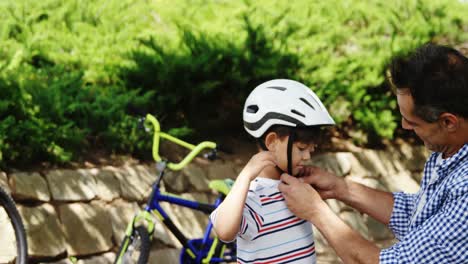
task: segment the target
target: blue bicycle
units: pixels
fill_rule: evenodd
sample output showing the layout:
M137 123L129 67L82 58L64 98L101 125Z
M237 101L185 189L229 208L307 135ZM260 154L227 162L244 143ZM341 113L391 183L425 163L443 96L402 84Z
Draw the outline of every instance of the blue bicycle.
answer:
M170 193L164 193L160 191L160 184L166 169L175 171L180 170L188 164L199 154L207 148L211 151L204 156L211 160L216 158L217 152L216 143L207 141L202 142L196 146L160 131L160 126L158 120L153 116L148 114L144 121L145 127L152 126L154 131L152 152L159 174L153 186L152 192L144 210L138 213L128 225L125 234L115 261L118 264L136 263L141 264L148 262L152 235L155 228L155 224L152 219L152 215L157 216L161 221L179 241L182 245L180 256L180 263L224 263L236 261L236 254L235 243L224 244L216 237L209 237L213 227L210 221L206 227L203 238L192 239L188 239L172 221L170 215L165 212L159 202L167 202L177 205L200 211L208 215L219 206L228 193L233 183L231 179L210 181L209 187L220 193L213 204L208 204L182 198ZM183 160L178 163L174 163L163 160L159 155L159 146L160 138L163 138L186 148L191 151Z

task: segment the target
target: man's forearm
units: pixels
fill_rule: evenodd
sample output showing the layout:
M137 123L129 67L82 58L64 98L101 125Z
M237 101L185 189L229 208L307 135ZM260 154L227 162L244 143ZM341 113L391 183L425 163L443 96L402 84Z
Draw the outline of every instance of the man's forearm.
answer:
M368 187L358 183L349 180L345 180L346 190L338 195L337 199L354 208L363 213L367 214L377 220L386 225L388 225L392 214L394 201L392 193L387 192L374 189Z
M378 247L365 239L359 234L353 230L347 225L324 204L323 208L320 213L309 220L311 222L317 227L329 243L335 250L338 256L342 259L344 263L374 264L379 262L380 250Z

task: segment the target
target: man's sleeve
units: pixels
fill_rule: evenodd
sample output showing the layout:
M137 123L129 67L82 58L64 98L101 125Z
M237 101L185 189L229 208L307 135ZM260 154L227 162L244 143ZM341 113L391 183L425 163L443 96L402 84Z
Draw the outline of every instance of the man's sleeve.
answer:
M389 223L389 227L392 231L396 237L399 240L405 236L408 230L412 212L415 205L415 201L418 194L409 194L400 192L393 193L394 200L394 204L392 214Z
M387 249L382 250L380 256L380 263L384 264L395 263L439 263L466 264L468 260L468 184L459 188L455 187L447 201L437 214L433 216L417 229L407 234L402 241Z

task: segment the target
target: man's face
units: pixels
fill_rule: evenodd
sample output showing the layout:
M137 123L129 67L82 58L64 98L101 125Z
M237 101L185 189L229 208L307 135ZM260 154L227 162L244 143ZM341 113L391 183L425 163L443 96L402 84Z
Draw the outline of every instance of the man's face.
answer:
M409 130L413 130L416 134L424 143L427 148L432 151L439 152L443 152L446 148L446 135L444 130L440 126L439 122L430 123L425 121L419 117L414 114L414 100L409 91L403 89L397 91L397 100L402 118L402 128Z

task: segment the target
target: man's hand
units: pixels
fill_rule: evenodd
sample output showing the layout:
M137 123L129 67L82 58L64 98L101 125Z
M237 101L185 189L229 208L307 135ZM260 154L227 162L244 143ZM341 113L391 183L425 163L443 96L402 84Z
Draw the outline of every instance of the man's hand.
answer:
M390 193L370 188L355 182L339 177L332 173L323 170L317 167L311 166L309 167L305 167L299 175L303 182L311 184L314 189L318 192L323 199L329 199L331 198L339 200L363 213L367 214L376 219L383 224L388 225L393 208L393 195Z
M276 166L276 159L273 153L268 151L263 151L254 155L243 169L239 175L239 178L248 178L250 182L251 181L255 179L265 167L270 166Z
M326 171L314 166L308 166L303 168L303 169L298 175L302 180L303 182L311 184L318 192L323 199L328 199L332 198L339 199L339 197L347 196L347 187L346 183L343 178L339 177L332 173Z
M374 264L379 262L380 249L375 245L365 239L347 225L335 214L331 210L321 198L318 192L309 184L304 183L302 178L296 178L284 173L281 177L282 182L279 185L279 190L282 192L288 207L295 215L312 223L319 230L329 243L335 250L340 258L346 263L370 263Z
M288 207L294 214L300 218L313 222L315 216L321 212L327 206L318 193L309 184L305 184L302 182L302 178L296 178L291 176L287 174L282 174L281 179L282 181L279 185L279 189L282 193L285 199L286 203Z

